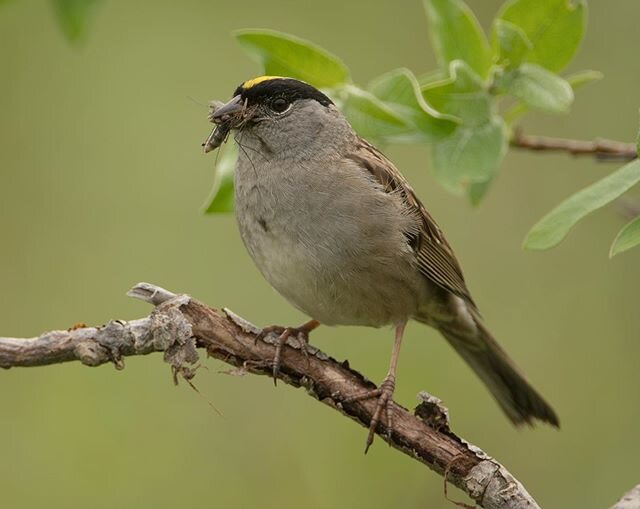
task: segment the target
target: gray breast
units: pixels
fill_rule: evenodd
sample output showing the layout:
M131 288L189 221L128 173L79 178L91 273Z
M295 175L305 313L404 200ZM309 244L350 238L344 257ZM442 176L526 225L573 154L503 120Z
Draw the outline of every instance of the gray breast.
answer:
M236 216L242 239L258 268L271 285L298 309L325 324L382 326L399 322L416 313L425 291L423 278L419 276L415 263L415 258L403 234L412 219L403 213L395 197L384 192L361 170L348 165L333 167L311 162L284 163L278 160L264 161L257 165L241 151L235 178Z

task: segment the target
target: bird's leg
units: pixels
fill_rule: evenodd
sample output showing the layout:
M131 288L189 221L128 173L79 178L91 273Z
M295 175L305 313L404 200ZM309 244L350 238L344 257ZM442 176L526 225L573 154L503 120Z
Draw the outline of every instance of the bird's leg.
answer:
M365 450L365 455L373 442L375 432L380 420L383 409L386 413L387 425L387 435L390 439L393 426L392 415L390 403L391 403L395 388L396 373L402 339L406 323L406 321L397 325L395 329L395 337L390 362L389 370L385 378L377 389L370 391L346 399L341 403L349 403L368 399L377 398L377 402L375 410L370 423Z
M273 373L274 385L276 383L280 368L282 350L289 337L294 336L297 340L301 351L308 358L309 353L308 349L309 333L321 324L316 320L311 320L298 327L269 326L264 328L256 338L256 341L263 338L269 334L278 334L273 362Z

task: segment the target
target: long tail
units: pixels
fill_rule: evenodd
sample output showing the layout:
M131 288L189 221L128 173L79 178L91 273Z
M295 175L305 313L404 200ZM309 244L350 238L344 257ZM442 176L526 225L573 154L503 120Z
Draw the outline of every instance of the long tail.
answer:
M486 385L502 409L511 421L516 425L527 424L533 424L534 418L559 428L559 420L554 410L528 382L505 352L482 323L479 317L474 316L475 327L473 333L468 329L463 331L450 327L438 327L450 344L463 358Z

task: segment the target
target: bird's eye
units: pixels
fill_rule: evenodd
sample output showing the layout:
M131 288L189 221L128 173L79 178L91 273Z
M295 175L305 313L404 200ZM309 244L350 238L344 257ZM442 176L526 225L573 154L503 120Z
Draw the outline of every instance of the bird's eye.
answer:
M273 100L271 104L271 108L274 112L278 113L282 113L286 111L291 105L286 99L282 98L277 98Z

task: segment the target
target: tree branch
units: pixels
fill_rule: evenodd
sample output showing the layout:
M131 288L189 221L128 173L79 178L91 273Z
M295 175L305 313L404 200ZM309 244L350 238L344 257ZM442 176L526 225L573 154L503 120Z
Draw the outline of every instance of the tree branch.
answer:
M118 369L124 368L124 357L162 351L174 374L189 379L194 376L198 361L197 348L205 349L208 355L235 366L238 371L270 376L276 341L271 335L258 340L259 329L229 311L211 308L185 295L177 295L155 286L140 282L128 295L157 306L148 317L130 321L112 321L101 327L84 327L48 332L34 339L0 338L0 367L39 366L77 360L89 366L113 362ZM392 404L393 429L389 431L383 423L379 425L378 434L399 451L420 461L444 477L445 485L450 482L465 492L479 505L488 509L539 509L538 505L519 482L501 464L450 431L447 412L435 397L420 393L421 402L412 413L397 404ZM341 404L344 399L375 387L371 382L350 367L347 361L341 363L312 347L308 358L293 341L283 348L279 379L295 387L304 387L308 394L368 428L376 403L370 400Z
M640 484L637 485L624 495L611 509L640 509Z
M604 139L598 139L591 141L586 141L542 136L526 135L520 130L516 129L510 142L511 146L515 148L536 151L546 151L565 152L574 156L586 155L590 155L599 160L620 160L629 161L637 158L637 148L635 144L631 143L626 143Z

